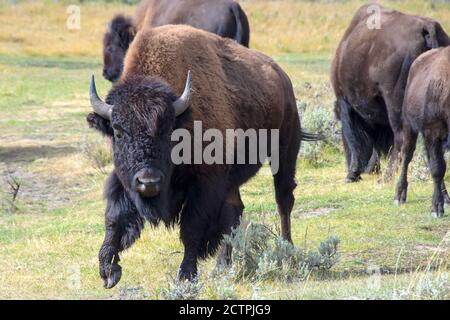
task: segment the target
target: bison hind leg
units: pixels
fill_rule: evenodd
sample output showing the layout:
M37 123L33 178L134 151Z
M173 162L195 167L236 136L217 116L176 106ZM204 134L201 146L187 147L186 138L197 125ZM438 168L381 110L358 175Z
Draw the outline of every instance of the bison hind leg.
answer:
M231 234L233 228L235 228L239 226L244 208L240 193L238 187L229 193L222 209L221 214L220 220L225 234ZM218 270L231 266L232 262L232 248L231 244L227 243L222 243L217 260L217 268Z
M377 175L381 173L381 168L380 157L378 152L376 148L374 148L372 155L365 169L364 173L368 174L372 174Z
M365 169L365 173L381 175L381 157L389 154L392 148L394 142L394 136L392 130L389 126L376 126L374 130L372 130L373 141L374 145L372 157L370 159L368 164Z
M444 179L446 168L446 163L444 157L444 153L442 147L442 141L439 141L439 138L435 137L427 132L425 132L425 142L428 156L429 160L429 165L430 171L434 181L434 190L432 202L432 217L444 217L444 204L445 200L444 195L442 188L442 184L444 183Z
M293 208L295 200L293 192L297 185L295 181L296 164L301 142L301 130L299 121L295 121L295 125L290 130L291 134L288 138L280 136L280 143L279 166L278 170L274 176L275 195L281 222L281 231L283 239L293 244L291 233L291 212Z
M338 107L336 109L338 113L338 117L341 121L344 146L346 153L348 168L347 182L356 182L361 179L360 175L364 172L369 163L374 152L375 145L371 130L365 120L356 112L352 108L348 102L343 98L339 98L337 102Z

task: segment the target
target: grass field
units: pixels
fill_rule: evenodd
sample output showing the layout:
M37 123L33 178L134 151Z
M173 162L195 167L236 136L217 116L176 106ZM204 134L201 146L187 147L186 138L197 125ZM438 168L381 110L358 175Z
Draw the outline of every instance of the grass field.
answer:
M101 299L162 298L176 272L182 257L178 231L147 227L141 239L122 256L123 277L118 286L110 291L103 289L98 273L97 253L103 239L103 218L105 205L102 199L103 184L112 165L101 168L93 162L99 158L108 160L107 142L87 127L85 117L90 110L88 99L88 83L91 72L97 75L99 91L103 97L111 85L101 78L101 38L109 19L117 12L133 13L134 7L120 4L81 4L81 30L66 29L67 5L51 1L27 2L12 6L9 1L0 0L0 214L0 298L88 298ZM266 281L262 282L240 281L225 284L237 298L304 299L398 298L448 299L450 290L449 270L450 228L449 214L438 220L430 217L432 185L418 155L414 161L416 170L411 179L408 203L399 209L393 206L394 183L380 184L377 176L366 176L359 184L344 184L345 166L342 150L333 144L321 148L311 161L299 158L295 209L293 215L293 240L298 247L313 249L329 235L339 235L341 260L326 274L313 273L307 281L298 282ZM273 56L292 78L298 99L305 109L303 116L312 120L317 109L332 113L333 97L328 78L331 57L353 13L363 1L243 1L242 5L248 14L252 28L251 47ZM271 177L265 169L242 189L246 220L271 225L278 224ZM450 5L438 2L433 8L428 1L381 1L382 4L411 13L435 17L450 32ZM197 297L211 299L223 297L216 281L209 276L215 265L215 258L200 263L202 289ZM14 203L9 183L15 180L21 185Z

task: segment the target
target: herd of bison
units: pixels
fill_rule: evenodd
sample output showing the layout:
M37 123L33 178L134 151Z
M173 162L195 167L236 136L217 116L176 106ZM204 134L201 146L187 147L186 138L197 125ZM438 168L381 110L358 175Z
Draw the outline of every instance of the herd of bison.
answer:
M288 75L268 56L249 48L250 30L248 18L238 3L233 0L143 0L138 6L134 17L119 15L113 18L104 37L104 77L114 83L104 102L97 93L93 76L91 80L90 99L94 111L87 116L88 125L112 140L114 168L106 183L105 237L99 253L100 274L106 288L113 288L121 278L119 253L128 248L138 239L145 223L170 225L179 224L184 253L178 277L192 281L197 276L197 261L220 251L220 263L231 263L231 247L221 244L223 236L238 226L244 208L238 188L258 172L262 165L253 163L175 164L171 160L172 134L177 128L193 133L195 121L202 121L203 130L214 129L224 134L227 129L258 129L279 130L278 145L279 168L274 174L275 195L281 222L282 238L292 243L290 217L294 202L296 162L301 142L318 140L324 137L302 131L293 87ZM362 173L378 170L381 155L390 157L383 179L390 180L401 163L401 172L395 195L395 205L405 203L407 195L407 170L415 149L418 133L424 136L429 168L434 181L432 216L444 217L444 202L450 203L444 181L446 166L443 153L450 144L450 46L450 39L439 23L430 18L405 14L375 5L365 5L357 11L338 47L331 69L331 82L336 96L335 113L342 126L342 137L348 168L347 182L358 182Z

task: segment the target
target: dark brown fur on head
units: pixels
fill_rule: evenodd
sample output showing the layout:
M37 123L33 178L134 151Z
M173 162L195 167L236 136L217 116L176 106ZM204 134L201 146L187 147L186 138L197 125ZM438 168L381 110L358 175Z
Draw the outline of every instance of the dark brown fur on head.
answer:
M123 69L123 60L130 44L133 40L136 32L132 19L130 17L126 17L122 15L116 15L110 23L107 31L104 36L103 45L104 66L103 75L107 80L114 82L120 77Z
M171 144L170 138L175 124L175 114L172 104L176 99L168 85L156 78L138 76L129 78L113 87L107 98L108 103L114 105L111 122L93 113L88 116L87 120L90 126L100 131L104 134L112 137L113 143L114 165L114 173L118 178L139 212L149 220L156 223L167 211L166 205L168 193L168 186L172 172L173 166L170 158ZM160 195L151 199L143 199L137 193L133 184L135 174L141 170L153 167L163 173L164 179Z

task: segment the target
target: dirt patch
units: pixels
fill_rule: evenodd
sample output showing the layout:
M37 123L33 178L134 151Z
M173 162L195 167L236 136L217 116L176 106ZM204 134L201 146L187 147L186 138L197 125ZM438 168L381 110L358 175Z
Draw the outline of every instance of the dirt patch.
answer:
M15 147L0 147L0 163L4 162L8 163L15 162L30 162L35 160L39 158L45 158L58 157L72 153L76 152L78 150L76 148L69 146L62 146L40 145L35 146Z
M60 192L62 187L60 182L56 176L45 176L26 171L21 167L16 167L8 166L4 163L0 163L0 198L2 210L12 211L16 213L38 212L44 210L52 210L62 206L70 201L65 192ZM11 181L19 186L14 200L14 191L11 186Z
M450 249L443 246L437 247L439 246L423 245L416 245L414 248L419 251L424 252L434 252L440 254L444 254L448 252L449 250Z
M148 300L150 296L150 294L142 287L129 287L125 286L121 288L120 287L119 292L115 298L119 300Z
M327 215L334 211L336 209L332 208L324 207L323 208L319 208L304 212L297 210L294 211L293 214L294 215L301 218L307 218L305 219L311 218L315 218Z

